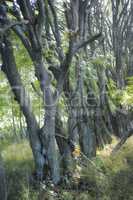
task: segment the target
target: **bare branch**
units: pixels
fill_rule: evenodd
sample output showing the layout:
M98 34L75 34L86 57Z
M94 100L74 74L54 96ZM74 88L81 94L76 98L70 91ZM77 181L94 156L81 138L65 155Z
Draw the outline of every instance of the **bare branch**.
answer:
M54 35L56 42L57 46L57 50L59 57L60 60L63 60L64 58L63 50L62 49L61 44L61 40L60 29L59 28L57 15L55 9L55 8L52 1L50 0L48 0L49 5L51 10L54 22Z
M119 151L122 146L123 144L124 146L124 144L127 140L127 139L133 135L133 129L130 130L125 134L124 135L121 139L119 143L116 145L112 151L112 155L113 155Z
M23 20L19 22L17 21L13 22L13 21L9 23L11 24L9 24L4 27L0 28L0 35L6 34L4 33L6 32L10 29L17 25L28 24L28 21L27 20Z
M14 31L19 37L23 43L23 44L27 50L31 58L33 58L33 56L31 46L29 39L28 39L20 26L16 25L13 27L12 27Z
M102 35L103 34L99 33L93 36L87 40L82 42L75 47L73 51L73 54L77 53L80 49L85 47L89 44L100 38Z
M40 34L40 36L43 28L45 16L45 5L43 0L39 0L37 1L38 5L38 9L39 11L37 23L38 34Z

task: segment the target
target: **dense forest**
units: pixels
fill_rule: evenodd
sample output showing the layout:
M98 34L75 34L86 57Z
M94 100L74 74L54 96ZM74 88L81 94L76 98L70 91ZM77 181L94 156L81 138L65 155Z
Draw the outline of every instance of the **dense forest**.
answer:
M133 129L133 27L133 0L1 0L0 3L0 200L98 200L133 200L133 143L132 139Z

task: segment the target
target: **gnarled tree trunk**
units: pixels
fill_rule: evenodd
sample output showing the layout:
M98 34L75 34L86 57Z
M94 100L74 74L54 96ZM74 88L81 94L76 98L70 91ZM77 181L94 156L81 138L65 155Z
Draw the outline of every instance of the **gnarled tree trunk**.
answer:
M16 65L13 53L13 50L12 45L9 38L7 40L6 36L3 41L4 47L2 44L0 48L3 62L3 66L2 69L5 74L6 75L10 85L15 98L20 106L20 108L22 111L26 119L29 136L30 144L32 149L36 167L37 175L39 179L42 179L43 175L43 166L45 162L44 158L42 154L42 145L39 136L39 127L37 123L36 119L33 113L31 108L30 101L23 85L22 84Z

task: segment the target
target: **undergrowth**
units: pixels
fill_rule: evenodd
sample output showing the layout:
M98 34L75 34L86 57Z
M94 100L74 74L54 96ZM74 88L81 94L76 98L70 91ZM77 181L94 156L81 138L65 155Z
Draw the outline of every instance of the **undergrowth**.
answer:
M34 170L34 166L33 161L32 154L31 150L27 141L23 140L19 142L3 141L0 144L0 149L4 162L6 170L7 181L8 189L8 200L133 200L133 138L130 138L127 142L116 155L110 156L112 146L106 146L105 149L99 152L96 158L91 161L83 159L82 157L75 161L75 171L73 171L71 179L68 184L64 185L63 184L57 188L53 188L52 186L47 186L42 184L40 187L36 188L31 184L31 175Z

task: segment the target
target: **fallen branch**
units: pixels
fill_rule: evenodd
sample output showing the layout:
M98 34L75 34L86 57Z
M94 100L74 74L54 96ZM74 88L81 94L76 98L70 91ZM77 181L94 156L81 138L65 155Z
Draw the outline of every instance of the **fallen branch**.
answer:
M114 148L112 151L111 155L113 155L119 151L122 146L127 140L127 139L133 135L133 129L132 129L128 131L127 134L124 135L119 142Z

